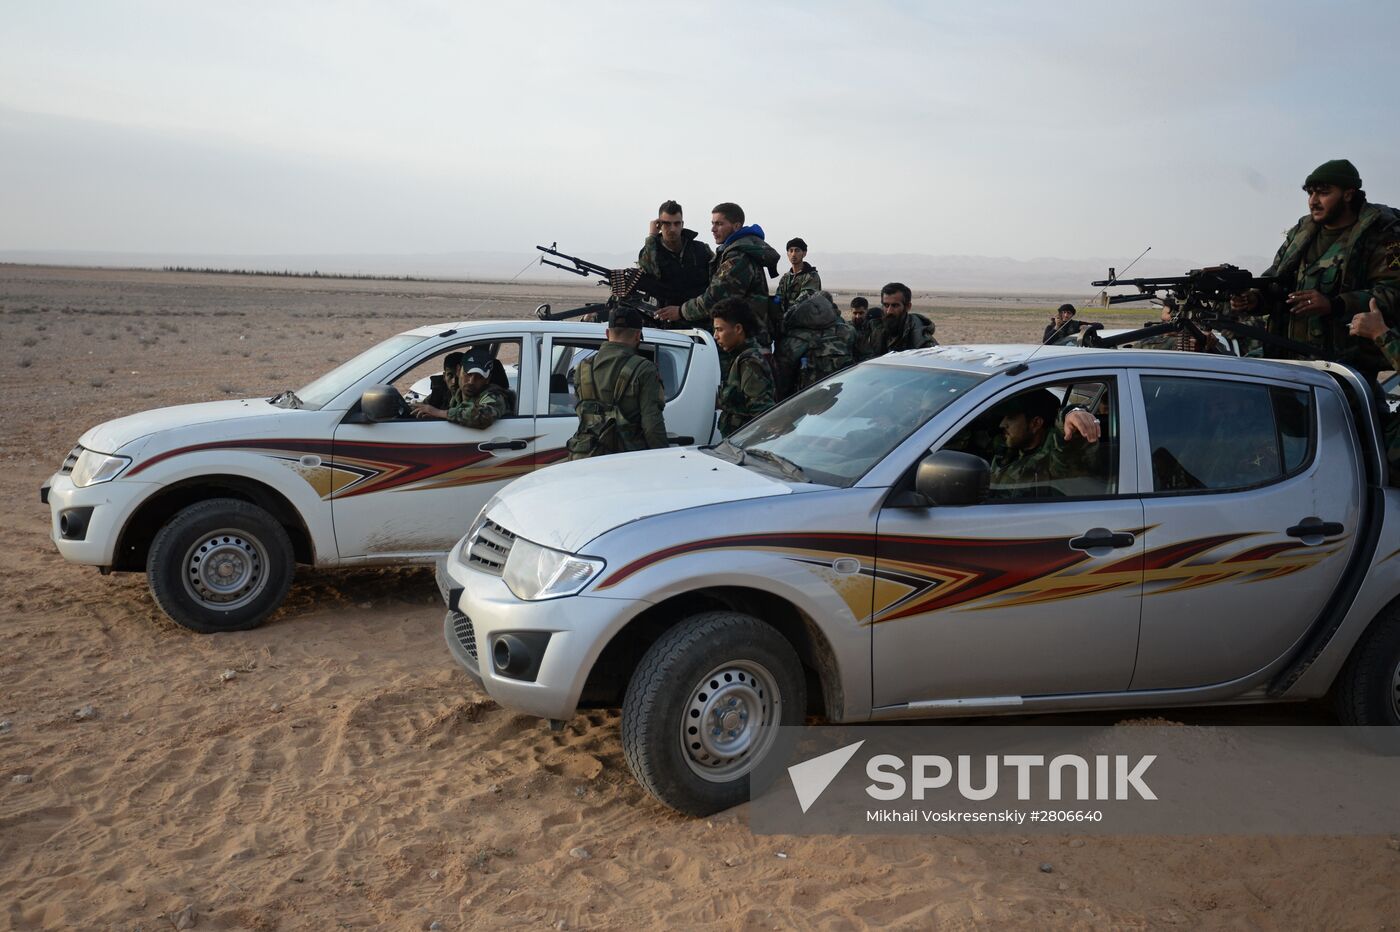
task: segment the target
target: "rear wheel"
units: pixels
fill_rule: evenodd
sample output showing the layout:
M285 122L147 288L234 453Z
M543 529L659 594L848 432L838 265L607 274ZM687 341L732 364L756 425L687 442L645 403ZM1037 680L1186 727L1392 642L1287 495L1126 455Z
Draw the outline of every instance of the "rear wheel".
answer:
M750 797L753 770L780 746L781 727L801 724L806 704L805 677L794 649L781 634L757 619L738 612L718 611L694 615L667 632L644 655L628 686L622 710L623 747L630 769L645 789L666 806L699 817L742 803Z
M1359 643L1340 674L1336 696L1339 715L1345 724L1369 726L1389 726L1400 729L1400 609L1393 608L1375 622Z
M262 508L237 499L214 499L194 504L175 515L156 535L147 558L148 581L157 604L176 623L204 634L255 628L276 610L286 596L293 574L293 548L285 529Z

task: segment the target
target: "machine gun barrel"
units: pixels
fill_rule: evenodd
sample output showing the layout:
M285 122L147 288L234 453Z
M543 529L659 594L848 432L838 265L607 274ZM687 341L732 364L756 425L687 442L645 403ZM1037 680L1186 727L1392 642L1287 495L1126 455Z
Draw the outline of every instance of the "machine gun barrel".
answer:
M1178 287L1191 283L1194 279L1190 276L1123 279L1113 278L1091 282L1091 286L1101 288L1117 286L1126 286L1137 287L1145 290Z
M607 280L610 270L603 266L585 259L563 253L557 250L557 243L553 243L550 247L537 245L536 249L548 255L568 261L572 265L567 265L541 257L541 264L553 267L585 277L591 274L598 275Z

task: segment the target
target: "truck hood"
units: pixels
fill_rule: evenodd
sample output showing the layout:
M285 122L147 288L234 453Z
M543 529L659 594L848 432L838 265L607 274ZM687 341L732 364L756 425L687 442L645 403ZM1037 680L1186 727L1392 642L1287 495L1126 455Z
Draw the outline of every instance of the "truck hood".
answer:
M508 530L538 544L574 554L606 531L646 517L718 503L794 493L795 486L693 449L668 449L593 458L550 467L513 482L488 505L488 517Z
M227 400L159 408L105 422L90 429L80 437L79 443L86 448L103 453L117 453L125 445L157 432L195 425L205 425L217 422L288 414L287 410L271 405L264 398L253 399Z

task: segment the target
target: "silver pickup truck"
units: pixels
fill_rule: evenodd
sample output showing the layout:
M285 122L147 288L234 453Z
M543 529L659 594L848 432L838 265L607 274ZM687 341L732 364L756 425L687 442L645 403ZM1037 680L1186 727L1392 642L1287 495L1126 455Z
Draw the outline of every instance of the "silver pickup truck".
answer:
M1332 695L1345 722L1400 726L1400 491L1389 488L1376 406L1362 377L1344 366L1156 351L981 345L887 355L836 375L761 416L717 447L636 454L558 466L517 480L497 493L440 567L448 646L458 662L504 706L560 721L584 706L621 706L625 754L637 779L663 803L688 813L708 813L747 799L749 773L772 746L776 727L814 716L837 722L1076 710L1294 701ZM1038 403L1043 434L1033 447L1021 435ZM1064 427L1087 416L1097 424L1094 443Z

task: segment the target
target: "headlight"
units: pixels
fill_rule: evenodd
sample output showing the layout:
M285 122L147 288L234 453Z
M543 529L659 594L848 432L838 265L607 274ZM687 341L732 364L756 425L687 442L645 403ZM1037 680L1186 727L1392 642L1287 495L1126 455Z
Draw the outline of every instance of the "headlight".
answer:
M128 457L104 454L85 449L79 456L71 474L71 479L75 486L81 488L108 481L116 477L132 460Z
M573 595L580 591L601 572L605 565L605 561L572 555L538 545L518 537L514 542L503 572L504 581L515 596L523 600L534 601Z

